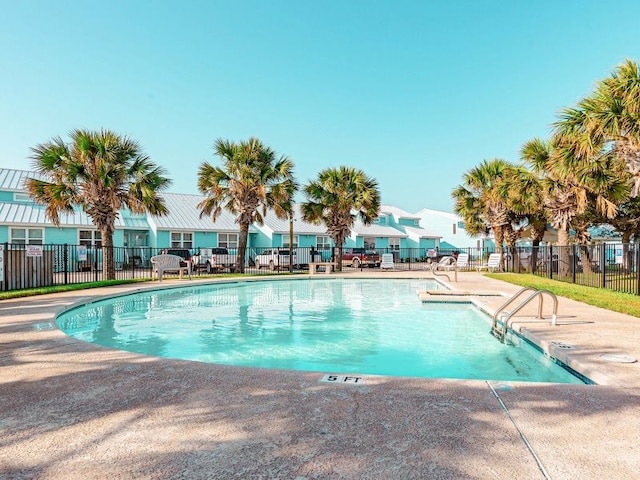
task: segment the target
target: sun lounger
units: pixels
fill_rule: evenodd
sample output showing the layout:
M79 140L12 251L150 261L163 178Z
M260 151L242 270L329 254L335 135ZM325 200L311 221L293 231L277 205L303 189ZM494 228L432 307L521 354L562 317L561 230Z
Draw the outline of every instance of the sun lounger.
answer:
M469 258L469 254L467 253L460 253L457 258L456 261L456 265L459 271L463 269L468 268Z
M486 263L482 265L476 267L478 271L487 270L493 272L500 269L501 265L501 253L491 253Z

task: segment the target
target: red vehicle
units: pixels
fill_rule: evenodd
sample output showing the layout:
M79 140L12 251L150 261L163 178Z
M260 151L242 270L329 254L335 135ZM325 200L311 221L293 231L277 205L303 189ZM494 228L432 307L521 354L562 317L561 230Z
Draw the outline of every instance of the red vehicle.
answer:
M343 266L351 266L355 268L358 268L365 265L371 268L375 267L379 267L381 262L380 255L374 250L356 247L357 248L345 249L343 252L342 258Z

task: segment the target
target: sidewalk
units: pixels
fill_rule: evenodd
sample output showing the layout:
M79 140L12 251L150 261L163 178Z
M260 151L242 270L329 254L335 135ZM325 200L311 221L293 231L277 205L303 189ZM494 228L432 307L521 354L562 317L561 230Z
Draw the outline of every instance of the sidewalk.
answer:
M74 303L112 294L159 287L157 283L121 286L5 301L0 301L0 479L209 479L213 478L354 479L465 479L599 479L608 478L631 479L640 477L640 363L611 363L602 358L603 353L640 357L640 320L560 298L558 326L532 319L528 311L516 319L514 327L598 383L594 385L568 385L378 377L365 377L364 385L336 385L319 382L320 373L239 368L142 356L72 340L53 326L55 315ZM512 294L520 288L476 273L461 273L450 287L460 293L484 291ZM348 276L414 277L431 275L425 272L364 272ZM477 304L491 313L505 299L501 296L475 297ZM162 287L199 283L164 280ZM568 350L552 346L552 342L576 347Z

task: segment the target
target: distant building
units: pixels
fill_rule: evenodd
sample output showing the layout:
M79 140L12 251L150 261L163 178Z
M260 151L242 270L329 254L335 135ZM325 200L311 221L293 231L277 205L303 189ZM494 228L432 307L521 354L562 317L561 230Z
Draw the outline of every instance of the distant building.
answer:
M495 246L492 237L476 236L470 236L466 230L464 222L462 218L456 214L429 209L425 208L414 214L419 220L421 226L428 229L436 234L440 236L439 249L467 249L471 248L480 249L491 249Z

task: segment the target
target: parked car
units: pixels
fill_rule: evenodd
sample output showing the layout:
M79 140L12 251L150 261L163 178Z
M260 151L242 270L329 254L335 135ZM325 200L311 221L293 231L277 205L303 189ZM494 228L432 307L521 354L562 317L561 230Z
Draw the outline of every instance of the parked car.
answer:
M193 260L194 269L205 269L207 273L211 273L222 270L227 269L232 272L236 271L237 263L237 254L230 253L227 248L221 247L213 247L209 248L201 248L197 255L194 255Z
M342 258L343 266L351 266L358 269L361 265L365 265L371 268L380 266L381 260L380 255L374 250L357 247L356 248L346 249L343 251Z
M268 267L271 271L283 267L287 267L290 265L289 254L289 249L282 249L274 248L265 250L254 258L254 263L256 268L259 269L263 267ZM292 265L298 265L297 257L294 250L292 261Z

